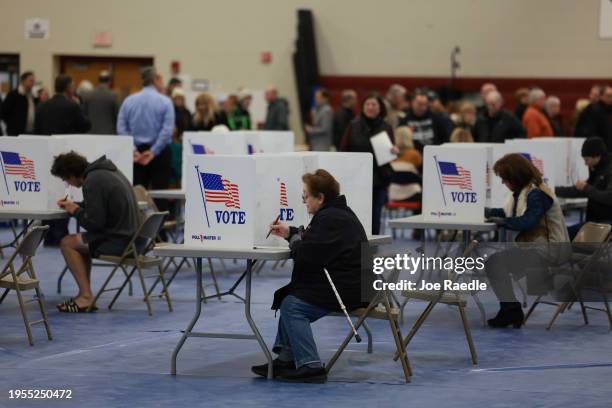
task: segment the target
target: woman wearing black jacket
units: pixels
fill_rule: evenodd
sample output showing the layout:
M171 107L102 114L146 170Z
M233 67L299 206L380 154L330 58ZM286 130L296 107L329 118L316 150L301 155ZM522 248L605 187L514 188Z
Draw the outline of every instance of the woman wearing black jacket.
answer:
M356 152L369 152L373 154L373 149L370 140L370 138L382 132L386 132L391 140L393 140L393 132L391 127L385 120L387 114L385 104L379 96L371 95L366 98L363 102L360 116L352 121L346 131L341 144L341 151ZM373 162L372 218L372 234L377 235L380 230L381 212L387 198L387 190L393 174L393 170L389 164L379 166L374 156ZM394 153L399 152L394 146Z
M294 382L325 382L326 374L317 351L310 326L315 321L333 311L340 311L340 307L323 269L327 269L346 307L350 310L365 306L361 299L361 245L367 242L366 234L358 218L347 205L345 197L339 195L340 185L327 171L319 169L315 173L303 175L304 186L303 199L308 211L313 217L307 229L291 227L281 224L270 225L272 234L286 238L289 242L294 266L290 283L276 292L272 308L281 312L277 336L273 350L278 355L273 364L274 375L282 380ZM252 367L253 372L266 377L268 364Z

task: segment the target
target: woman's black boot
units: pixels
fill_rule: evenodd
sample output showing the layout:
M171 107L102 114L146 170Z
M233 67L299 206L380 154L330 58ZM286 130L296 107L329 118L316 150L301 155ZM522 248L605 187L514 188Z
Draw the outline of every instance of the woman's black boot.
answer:
M496 328L504 328L508 326L512 325L513 328L519 328L523 325L524 321L524 316L520 302L500 302L500 310L494 319L488 319L488 326Z

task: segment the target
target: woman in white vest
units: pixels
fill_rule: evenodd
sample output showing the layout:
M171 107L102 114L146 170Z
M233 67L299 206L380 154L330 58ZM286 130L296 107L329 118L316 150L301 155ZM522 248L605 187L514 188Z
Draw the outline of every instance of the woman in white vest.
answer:
M524 315L521 306L514 294L511 278L518 279L527 276L529 290L540 293L546 292L551 278L548 273L548 267L565 263L571 252L568 235L563 214L555 194L543 181L541 172L522 154L514 153L506 155L496 162L493 169L512 194L504 208L485 209L486 217L493 220L515 236L513 240L516 244L512 248L493 254L486 263L486 270L490 284L500 302L500 310L494 319L487 320L490 327L506 327L511 325L519 329L523 323Z

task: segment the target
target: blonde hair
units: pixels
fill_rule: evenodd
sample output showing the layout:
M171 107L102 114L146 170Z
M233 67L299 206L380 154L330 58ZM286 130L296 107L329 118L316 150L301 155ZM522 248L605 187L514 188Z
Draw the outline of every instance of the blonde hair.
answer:
M461 127L456 127L451 134L450 138L450 142L453 143L473 143L474 141L473 137L470 131L466 129Z
M462 102L459 108L459 113L462 115L466 113L476 113L476 109L473 103L472 103L468 101L463 101L465 102Z
M410 149L414 148L413 139L413 132L409 127L405 126L400 126L396 128L394 134L395 144L400 150L400 152Z
M201 122L205 125L207 125L215 119L215 113L217 109L217 105L213 97L210 93L206 92L201 92L197 97L195 103L196 108L193 121L195 125ZM198 105L203 104L208 105L208 110L205 117L202 117L198 109Z

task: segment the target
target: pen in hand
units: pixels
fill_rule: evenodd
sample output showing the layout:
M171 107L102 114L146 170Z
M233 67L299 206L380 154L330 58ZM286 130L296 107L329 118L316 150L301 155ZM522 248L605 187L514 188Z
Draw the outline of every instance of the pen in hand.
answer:
M280 219L280 215L278 216L277 217L273 223L273 225L278 223L279 219ZM266 237L267 240L272 232L272 229L271 227Z

